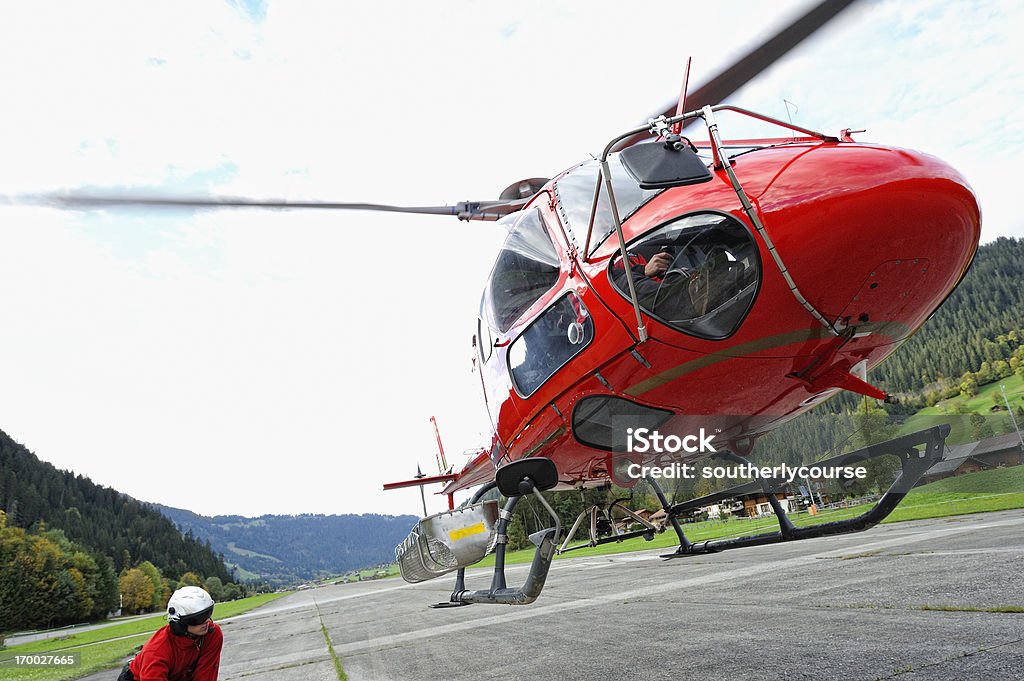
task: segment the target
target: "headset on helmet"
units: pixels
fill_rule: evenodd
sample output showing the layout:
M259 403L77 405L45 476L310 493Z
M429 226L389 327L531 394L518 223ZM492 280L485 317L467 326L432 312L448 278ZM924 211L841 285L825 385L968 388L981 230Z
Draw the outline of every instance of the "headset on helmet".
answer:
M208 593L201 588L193 586L185 586L174 592L169 600L167 608L167 617L173 634L180 635L186 634L189 626L201 625L211 618L214 606L214 601Z

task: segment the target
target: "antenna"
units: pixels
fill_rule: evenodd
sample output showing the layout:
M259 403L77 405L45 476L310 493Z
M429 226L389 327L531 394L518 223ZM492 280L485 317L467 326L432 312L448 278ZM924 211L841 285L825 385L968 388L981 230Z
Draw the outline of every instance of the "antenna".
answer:
M421 494L421 498L423 510L424 518L428 517L425 500L425 495L424 490L422 484L419 487ZM427 477L422 471L418 463L417 465L417 473L413 478L420 479Z
M799 107L794 103L784 98L784 104L786 108L788 120L789 120L790 124L793 124L792 113L799 111ZM790 108L790 107L792 107L792 112Z
M687 94L689 77L692 57L688 57L684 75L684 80L676 110L675 117L685 113L685 103ZM681 134L683 123L680 121L673 124L671 128L671 133L677 135Z
M437 457L438 468L441 475L444 475L448 470L448 465L446 460L442 442L439 433L436 420L434 416L430 416L430 420L434 428L439 451Z
M799 111L799 107L794 103L784 98L784 103L787 113L787 117L791 125L793 125L793 119L792 114ZM795 140L795 130L792 135ZM790 106L792 106L792 111L790 110Z

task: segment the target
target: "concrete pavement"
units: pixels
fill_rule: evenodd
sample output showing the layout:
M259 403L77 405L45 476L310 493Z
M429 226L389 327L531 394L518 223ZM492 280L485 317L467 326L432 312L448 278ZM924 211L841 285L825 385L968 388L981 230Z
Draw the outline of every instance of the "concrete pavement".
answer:
M534 605L520 607L476 605L444 610L427 609L427 604L448 599L453 577L414 585L392 579L327 587L297 593L252 613L224 621L225 645L220 679L337 680L324 633L325 629L351 681L478 680L482 678L582 680L605 679L877 679L899 677L906 680L970 678L1024 679L1024 615L983 611L1001 606L1024 606L1024 510L886 525L864 533L666 561L651 551L555 561L544 592ZM470 570L468 588L483 588L489 583L490 570ZM522 583L528 566L513 566L508 570L509 584ZM89 680L111 679L109 672Z

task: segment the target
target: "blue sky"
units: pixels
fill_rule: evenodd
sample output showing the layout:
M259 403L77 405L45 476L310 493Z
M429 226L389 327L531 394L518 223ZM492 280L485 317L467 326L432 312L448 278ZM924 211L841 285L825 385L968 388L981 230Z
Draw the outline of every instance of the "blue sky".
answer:
M0 427L46 460L138 497L205 513L418 512L418 492L381 493L381 484L433 466L434 445L429 416L437 416L451 462L486 435L486 420L468 362L479 292L501 234L491 226L427 217L269 212L76 214L41 208L0 206L0 315L9 325L0 342ZM807 3L708 3L666 18L604 2L432 3L183 2L162 6L114 3L36 3L0 10L0 81L5 83L4 125L0 127L0 194L92 186L162 187L176 192L430 204L491 197L519 178L558 173L668 102L678 91L687 55L694 57L692 82L699 83ZM1024 123L1016 113L1024 90L1024 70L1015 45L1024 24L1022 3L864 1L731 98L732 102L782 118L792 101L795 122L824 131L866 127L858 139L929 151L959 168L976 189L984 211L984 240L1024 233L1011 182L1024 144ZM723 117L725 134L749 132Z

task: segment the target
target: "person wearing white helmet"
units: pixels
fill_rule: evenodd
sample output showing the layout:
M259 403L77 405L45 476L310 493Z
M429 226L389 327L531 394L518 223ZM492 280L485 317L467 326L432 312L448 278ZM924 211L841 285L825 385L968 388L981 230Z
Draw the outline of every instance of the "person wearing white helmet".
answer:
M155 632L139 653L124 667L117 681L217 681L223 638L220 628L211 618L215 602L206 591L198 587L187 586L179 589L172 594L167 606L168 624Z

